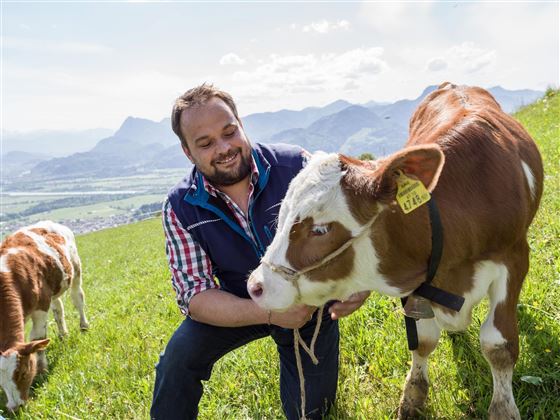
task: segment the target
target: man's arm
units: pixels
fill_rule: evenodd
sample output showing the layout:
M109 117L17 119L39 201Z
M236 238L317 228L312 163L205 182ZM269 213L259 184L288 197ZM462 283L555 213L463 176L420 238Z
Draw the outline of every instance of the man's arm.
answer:
M251 299L240 298L230 293L220 290L210 289L192 296L189 307L191 318L197 321L217 326L232 327L238 327L259 324L266 324L268 323L291 329L298 328L302 326L311 319L312 315L316 308L304 305L298 305L291 308L285 312L270 312L262 309Z
M250 299L244 299L227 292L220 290L212 275L212 267L211 262L205 252L188 231L184 229L174 213L170 203L165 201L162 212L163 224L166 240L166 252L172 277L172 283L177 295L177 301L182 312L197 321L217 326L234 327L269 323L281 326L285 328L298 328L310 319L315 309L307 306L297 306L284 313L270 313L260 308Z

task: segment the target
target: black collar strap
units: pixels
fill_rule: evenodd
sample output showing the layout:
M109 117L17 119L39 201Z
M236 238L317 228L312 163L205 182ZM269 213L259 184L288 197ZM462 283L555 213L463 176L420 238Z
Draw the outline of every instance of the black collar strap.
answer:
M453 294L434 286L430 284L436 275L442 255L443 249L443 229L438 209L433 196L428 203L429 213L432 235L432 250L429 261L426 279L413 293L457 312L461 309L464 303L464 297ZM409 351L418 349L418 338L415 318L405 316L405 321ZM407 297L400 299L404 308Z

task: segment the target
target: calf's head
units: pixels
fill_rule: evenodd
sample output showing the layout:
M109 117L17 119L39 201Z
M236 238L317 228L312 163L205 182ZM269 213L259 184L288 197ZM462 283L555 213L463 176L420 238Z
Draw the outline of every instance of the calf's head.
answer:
M341 155L318 153L314 155L307 165L291 182L280 209L277 232L259 265L251 274L248 281L248 291L254 301L265 309L284 310L297 303L319 306L332 299L344 299L354 292L371 289L371 276L376 274L375 267L378 262L377 254L372 241L372 230L387 228L375 222L378 215L394 202L397 190L396 181L401 171L409 177L419 179L430 192L435 188L444 163L444 155L437 145L410 147L384 159L364 162Z
M28 343L19 343L12 347L0 352L0 385L6 394L8 401L7 406L9 410L14 410L23 405L28 397L30 386L37 372L36 365L36 352L44 350L49 343L49 339L31 341Z

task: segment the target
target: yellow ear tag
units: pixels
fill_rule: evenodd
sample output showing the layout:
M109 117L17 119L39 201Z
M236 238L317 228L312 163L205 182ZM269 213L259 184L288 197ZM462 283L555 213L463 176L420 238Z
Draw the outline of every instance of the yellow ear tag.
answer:
M431 197L430 194L421 181L408 177L401 171L399 171L399 176L396 181L397 183L397 193L396 197L399 205L405 214L407 214L429 201Z

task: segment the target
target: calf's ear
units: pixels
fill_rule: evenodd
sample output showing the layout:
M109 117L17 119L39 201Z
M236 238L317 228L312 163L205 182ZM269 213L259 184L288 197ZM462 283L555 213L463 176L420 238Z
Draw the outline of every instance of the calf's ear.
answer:
M393 200L396 192L396 181L401 171L407 176L411 178L420 180L431 193L436 186L445 161L445 157L441 149L438 145L433 144L409 147L386 158L378 170L378 186L379 198Z
M41 340L34 340L28 343L19 344L16 349L20 355L27 355L31 354L35 352L44 350L48 345L51 339L43 339Z

